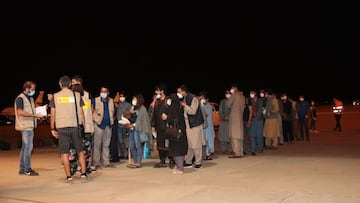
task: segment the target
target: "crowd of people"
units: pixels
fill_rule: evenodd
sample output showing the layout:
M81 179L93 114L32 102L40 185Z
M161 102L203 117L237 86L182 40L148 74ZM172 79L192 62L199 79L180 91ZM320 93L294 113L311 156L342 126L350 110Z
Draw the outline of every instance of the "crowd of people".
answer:
M320 133L316 128L316 108L314 100L307 101L302 94L297 99L291 98L285 93L277 94L270 89L250 90L247 94L240 90L238 85L234 84L224 91L224 97L219 103L220 122L217 135L220 143L220 151L216 153L215 146L216 134L212 119L213 107L207 92L203 91L196 93L191 92L185 84L180 85L172 92L168 92L167 85L163 83L155 86L153 100L149 106L145 106L145 99L142 93L134 94L129 101L124 90L117 92L119 98L115 101L110 95L110 88L104 85L99 88L99 95L94 97L84 88L82 76L78 75L71 77L65 75L59 78L59 91L49 95L50 125L51 133L58 141L61 163L64 167L65 178L64 182L72 183L75 172L79 170L82 183L92 180L88 174L104 168L117 168L114 163L122 159L128 160L128 168L134 169L141 168L144 156L144 145L152 152L155 146L159 154L159 161L152 167L157 168L170 167L173 174L184 174L184 168L202 169L202 162L214 159L215 153L226 155L230 158L242 158L246 155L254 156L267 150L276 150L279 146L305 140L310 142L310 133ZM36 84L31 81L25 81L22 93L15 99L16 119L15 129L22 132L22 147L20 153L20 175L37 176L37 172L32 169L31 160L32 143L37 121L43 117L34 111L35 106L33 97L35 92ZM340 121L342 110L342 104L339 99L334 99L336 124L335 130L341 131ZM176 141L169 139L165 133L166 128L176 124L180 131L180 138Z

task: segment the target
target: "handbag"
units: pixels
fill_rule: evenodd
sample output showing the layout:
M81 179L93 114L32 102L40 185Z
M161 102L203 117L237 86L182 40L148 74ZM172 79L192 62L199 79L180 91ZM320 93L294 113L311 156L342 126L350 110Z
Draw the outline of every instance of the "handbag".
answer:
M221 117L219 111L217 110L218 106L219 105L213 102L211 103L213 111L212 112L212 119L213 125L214 127L218 127L220 125L221 121Z
M177 120L174 120L173 125L171 125L167 123L164 133L167 140L168 138L171 141L179 142L177 141L179 141L181 136L182 136L182 131L178 126Z

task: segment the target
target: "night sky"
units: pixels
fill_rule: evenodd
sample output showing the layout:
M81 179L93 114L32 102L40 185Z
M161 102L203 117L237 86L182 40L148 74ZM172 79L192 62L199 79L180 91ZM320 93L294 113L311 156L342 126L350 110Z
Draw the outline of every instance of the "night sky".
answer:
M63 75L81 74L85 81L85 87L96 97L101 85L109 85L112 97L118 90L125 90L129 97L138 92L142 92L150 103L154 86L159 83L166 82L170 92L176 91L176 87L184 82L194 94L204 89L208 92L211 100L218 102L223 96L223 91L236 81L246 94L249 89L270 88L277 93L287 92L291 96L297 98L300 93L308 99L315 99L320 102L325 102L336 96L348 102L359 97L357 71L359 64L358 33L356 29L358 24L350 14L338 16L331 13L324 13L315 8L307 10L288 10L282 13L271 14L259 12L253 13L234 9L232 5L216 6L209 8L200 7L159 9L153 10L144 8L138 9L134 12L128 12L126 7L117 7L106 5L81 8L53 7L49 9L32 8L22 5L3 14L1 29L1 57L3 98L0 104L1 109L13 105L14 98L20 93L24 80L34 80L37 84L37 90L43 89L47 94L59 91L58 78Z

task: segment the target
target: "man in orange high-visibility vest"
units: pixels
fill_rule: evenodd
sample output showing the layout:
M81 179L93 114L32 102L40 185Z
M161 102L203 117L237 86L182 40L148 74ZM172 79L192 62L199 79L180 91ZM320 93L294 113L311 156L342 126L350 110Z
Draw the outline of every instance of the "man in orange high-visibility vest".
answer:
M334 131L340 131L342 130L341 126L340 121L342 115L343 109L343 105L342 101L338 100L340 99L334 98L333 99L334 104L333 108L333 112L335 117L336 123L336 127L335 125Z

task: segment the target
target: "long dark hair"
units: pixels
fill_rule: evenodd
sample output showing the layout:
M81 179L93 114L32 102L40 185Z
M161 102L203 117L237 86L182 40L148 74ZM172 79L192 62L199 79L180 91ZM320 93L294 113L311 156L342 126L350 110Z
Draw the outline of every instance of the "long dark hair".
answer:
M141 106L144 106L145 101L144 97L142 93L138 93L134 96L137 98L137 104L134 108L135 110L140 109Z

